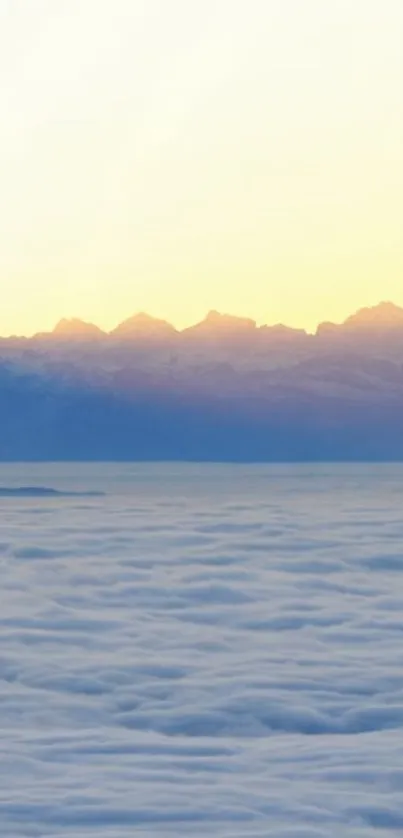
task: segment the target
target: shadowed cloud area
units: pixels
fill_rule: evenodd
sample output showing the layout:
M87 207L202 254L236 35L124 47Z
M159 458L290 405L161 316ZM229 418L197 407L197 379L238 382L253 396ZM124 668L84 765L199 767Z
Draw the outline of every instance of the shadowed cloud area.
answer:
M387 302L359 311L342 324L322 323L313 335L281 325L258 327L253 320L210 312L202 322L180 332L166 322L141 313L129 318L107 335L94 325L77 320L62 320L52 332L32 337L0 339L0 460L93 460L272 461L403 460L401 417L403 409L403 309Z
M101 492L71 492L61 491L47 487L27 487L23 486L19 487L6 487L0 486L0 497L29 497L33 498L74 497L98 496L104 494Z
M230 838L395 838L403 827L403 632L402 543L403 465L365 465L1 464L0 481L10 486L20 485L23 472L31 485L52 485L61 493L106 492L84 500L13 496L3 500L0 521L0 559L2 578L0 597L1 773L0 820L6 838L127 838L135 836Z

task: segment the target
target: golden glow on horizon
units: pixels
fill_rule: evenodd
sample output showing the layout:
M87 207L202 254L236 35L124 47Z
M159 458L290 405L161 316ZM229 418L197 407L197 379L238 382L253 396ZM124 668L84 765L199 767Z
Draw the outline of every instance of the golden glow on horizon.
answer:
M403 248L401 230L403 214L403 110L401 92L403 73L403 5L401 0L164 0L30 0L0 0L0 228L0 334L31 333L52 327L59 318L77 316L108 329L139 309L183 327L202 318L208 309L313 329L320 320L341 320L360 307L388 299L403 305Z

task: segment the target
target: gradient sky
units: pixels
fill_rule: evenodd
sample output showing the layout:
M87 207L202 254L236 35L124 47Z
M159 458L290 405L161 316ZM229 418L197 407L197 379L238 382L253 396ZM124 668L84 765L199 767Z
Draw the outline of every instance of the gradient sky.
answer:
M61 316L81 316L107 328L136 311L145 309L180 326L201 318L209 308L312 328L320 319L340 320L358 307L387 299L403 304L403 95L403 0L29 0L0 0L0 333L28 333L52 326Z

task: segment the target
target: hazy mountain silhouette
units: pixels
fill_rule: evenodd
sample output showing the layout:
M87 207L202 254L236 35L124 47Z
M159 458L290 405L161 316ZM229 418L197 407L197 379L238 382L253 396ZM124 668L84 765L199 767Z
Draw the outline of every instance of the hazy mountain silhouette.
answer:
M216 342L225 341L231 339L241 338L245 335L255 335L257 329L256 322L251 319L238 317L220 313L212 309L207 315L204 320L184 330L183 335L187 338L201 340L212 340Z
M171 324L164 320L152 317L144 312L141 312L129 318L117 326L111 333L114 338L127 340L152 339L162 340L170 338L176 334L176 330Z
M403 328L403 309L390 302L383 302L376 306L371 308L364 308L347 318L343 327L354 328L362 328L371 329L375 327L384 330L388 330L396 328Z
M403 309L390 302L382 302L376 306L363 308L347 318L342 324L326 323L320 324L316 333L322 333L328 331L337 331L345 334L347 331L354 332L368 332L373 333L377 332L388 333L398 329L403 329Z
M99 327L91 323L86 322L76 318L71 319L63 319L58 322L51 333L54 337L70 340L77 339L97 339L106 334Z
M341 324L320 324L315 335L283 326L257 326L253 320L210 312L202 322L180 332L164 321L141 314L128 319L110 334L79 320L62 320L53 332L31 338L13 338L0 340L0 460L99 459L103 460L148 459L286 461L301 460L378 460L403 459L401 420L403 409L403 309L386 302L372 308L362 309Z
M111 332L107 333L95 325L77 318L61 319L51 332L38 333L30 341L50 338L54 338L73 341L112 338L116 341L136 341L156 339L160 342L177 337L179 345L192 341L218 344L225 343L236 345L236 340L246 340L259 346L267 342L300 343L306 340L312 345L312 338L340 335L347 336L352 334L387 335L396 337L397 332L403 331L403 308L389 302L381 302L377 306L364 308L351 315L342 323L325 322L318 325L315 335L309 335L305 330L289 327L283 324L257 326L253 319L230 315L213 310L209 311L203 320L180 331L167 321L142 312L136 313L116 326ZM4 342L30 340L22 337L0 339Z

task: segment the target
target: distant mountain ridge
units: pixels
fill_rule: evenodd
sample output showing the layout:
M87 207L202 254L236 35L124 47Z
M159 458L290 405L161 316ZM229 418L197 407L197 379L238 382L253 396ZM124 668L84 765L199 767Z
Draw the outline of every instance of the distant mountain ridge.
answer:
M111 336L124 339L152 336L159 337L176 335L195 336L234 335L238 333L251 334L257 332L267 332L275 330L279 334L290 334L308 335L306 330L281 324L264 324L259 327L254 319L221 313L215 310L210 310L203 320L180 330L167 321L142 312L134 314L108 332L94 324L77 318L62 318L50 332L37 333L27 340L49 337L64 339L92 339ZM370 330L391 331L395 329L403 329L403 308L389 301L384 301L372 307L361 308L340 323L326 322L319 323L314 335L343 330ZM23 336L13 336L13 338L0 337L1 340L18 339Z
M79 319L61 320L53 331L28 338L0 339L0 460L184 460L255 461L403 460L403 309L387 302L357 312L341 324L320 324L315 334L280 325L259 327L253 320L211 311L202 322L180 331L165 321L142 313L129 318L109 333Z
M153 317L144 312L140 312L125 320L112 330L109 334L115 338L131 339L152 337L162 339L170 336L176 334L177 330L168 321Z

